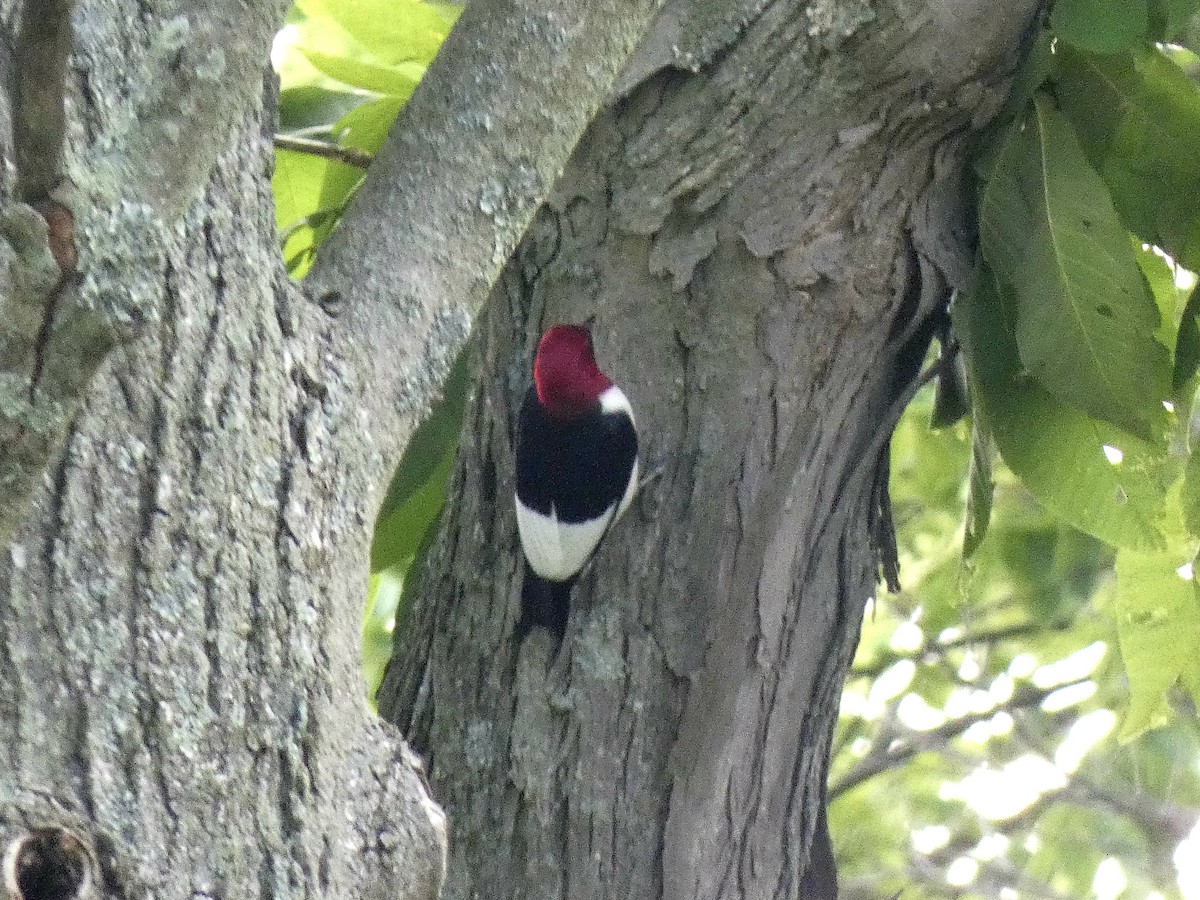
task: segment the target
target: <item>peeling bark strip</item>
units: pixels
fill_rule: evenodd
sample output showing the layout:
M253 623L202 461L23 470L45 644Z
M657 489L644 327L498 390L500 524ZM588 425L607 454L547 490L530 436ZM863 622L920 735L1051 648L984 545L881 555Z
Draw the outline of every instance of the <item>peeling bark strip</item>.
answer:
M622 78L622 96L591 128L495 289L474 346L480 382L466 416L446 520L378 700L428 758L435 792L451 811L453 853L445 896L453 900L509 898L823 899L836 893L831 854L820 832L830 740L865 601L876 587L883 455L948 289L965 281L972 243L962 171L968 140L998 109L1036 3L966 0L901 4L783 0L725 8L680 1L669 5ZM597 313L597 352L637 408L647 460L665 459L666 469L613 534L576 592L566 643L554 660L544 634L514 644L521 572L512 511L512 429L536 339L545 326Z

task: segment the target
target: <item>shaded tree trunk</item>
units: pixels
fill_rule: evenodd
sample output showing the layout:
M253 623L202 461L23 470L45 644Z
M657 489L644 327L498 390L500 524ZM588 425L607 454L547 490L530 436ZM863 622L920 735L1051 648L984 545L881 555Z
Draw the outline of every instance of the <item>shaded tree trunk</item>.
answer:
M379 704L428 758L435 794L451 811L454 839L446 897L822 898L837 893L823 814L830 739L866 601L876 588L879 561L889 564L886 448L893 424L914 388L933 329L971 266L973 236L964 164L971 140L999 109L1037 3L927 1L899 4L778 2L713 13L705 3L670 3L622 78L617 98L592 125L492 294L472 347L479 381L468 409L440 541L430 555L417 598L397 628L397 650ZM521 572L512 508L512 430L537 336L546 326L593 315L599 359L635 405L646 462L664 466L575 589L571 622L560 652L545 632L515 643Z
M420 87L302 293L282 271L270 193L274 90L263 72L287 3L202 0L0 0L0 148L0 717L0 885L19 900L113 897L436 897L444 871L446 822L400 734L366 710L359 660L359 632L374 514L390 469L467 335L471 317L658 5L657 0L598 0L566 22L554 0L501 0L472 6ZM508 64L492 67L495 96L478 88L477 71L492 57ZM480 210L479 185L494 184L504 209ZM554 119L536 134L520 127L530 109Z
M283 273L271 204L272 81L263 91L269 48L287 6L283 0L0 0L0 149L0 721L0 885L20 900L108 897L436 897L444 871L446 819L426 789L419 759L363 702L358 637L375 511L389 472L466 337L474 312L657 8L659 0L596 0L564 17L561 0L493 0L470 7L409 104L301 292ZM480 184L495 187L493 208L481 210ZM523 127L530 114L549 116L541 130ZM492 80L484 91L477 76L486 63Z

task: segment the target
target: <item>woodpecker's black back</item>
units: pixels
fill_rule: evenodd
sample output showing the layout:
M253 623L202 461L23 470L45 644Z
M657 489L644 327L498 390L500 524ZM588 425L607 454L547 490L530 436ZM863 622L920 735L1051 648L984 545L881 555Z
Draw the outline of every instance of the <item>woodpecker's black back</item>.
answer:
M604 522L596 547L616 517L616 511L635 475L638 442L635 427L627 410L605 412L598 400L594 409L567 421L550 417L537 397L536 386L529 387L519 415L516 460L516 492L518 503L541 515L553 518L567 528L593 522ZM590 556L580 558L577 566L564 581L553 581L537 575L526 560L522 600L522 615L516 630L519 639L535 626L545 627L561 639L566 629L571 589Z
M637 454L638 442L635 428L629 415L602 412L598 403L594 412L567 422L557 421L548 416L538 399L535 387L531 386L526 394L519 417L516 462L517 496L527 507L549 516L552 504L560 521L571 523L585 522L596 518L624 495Z

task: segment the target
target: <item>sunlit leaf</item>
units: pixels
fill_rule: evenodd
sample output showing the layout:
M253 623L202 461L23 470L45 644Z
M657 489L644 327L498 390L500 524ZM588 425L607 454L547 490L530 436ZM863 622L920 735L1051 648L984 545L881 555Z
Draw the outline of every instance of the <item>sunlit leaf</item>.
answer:
M1170 368L1167 350L1152 337L1159 323L1158 313L1139 272L1127 234L1118 221L1104 185L1087 162L1068 123L1040 96L1023 121L1013 123L1002 137L987 178L980 209L980 238L985 261L1013 291L1017 346L1021 362L1038 382L1057 398L1094 417L1146 438L1152 437L1165 422L1161 401L1167 396Z
M1090 160L1101 173L1124 223L1145 241L1163 248L1177 261L1193 271L1200 265L1200 211L1195 200L1200 186L1200 89L1182 70L1154 48L1143 48L1117 56L1095 56L1064 49L1054 76L1055 92L1064 114L1070 119Z
M1184 524L1192 536L1200 539L1200 452L1193 446L1185 464L1182 494L1182 512Z
M1179 682L1200 702L1200 596L1191 566L1196 549L1195 542L1177 541L1164 550L1150 553L1123 550L1118 553L1116 565L1118 590L1110 613L1116 623L1122 656L1130 683L1130 701L1119 735L1123 741L1170 721L1171 714L1166 701L1167 691Z
M342 144L373 153L378 152L397 115L407 100L407 96L388 96L363 103L339 119L334 127Z
M377 0L297 0L297 4L310 16L331 18L377 59L383 62L395 63L411 61L428 62L435 55L456 17L455 8L448 4L429 4L415 0L390 0L385 13Z
M370 577L366 610L363 620L362 642L363 672L367 687L367 696L372 704L393 649L392 630L396 612L405 580L403 571L397 567L373 573Z
M377 93L407 97L411 94L426 69L423 64L412 62L386 64L363 59L330 55L311 48L301 47L301 51L317 69L337 80L352 86Z

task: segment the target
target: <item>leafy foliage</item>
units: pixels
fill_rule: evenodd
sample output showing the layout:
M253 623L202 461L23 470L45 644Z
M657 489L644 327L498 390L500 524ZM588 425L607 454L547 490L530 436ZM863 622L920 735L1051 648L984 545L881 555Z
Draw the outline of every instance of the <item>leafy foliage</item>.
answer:
M1153 42L1179 30L1197 3L1108 3L1101 0L1061 0L1018 82L1019 94L979 155L980 252L973 284L952 310L954 325L968 364L974 412L982 431L990 431L1004 461L1043 505L1069 524L1119 549L1117 600L1107 608L1116 620L1132 698L1120 735L1130 739L1165 721L1165 690L1179 684L1200 700L1200 679L1187 665L1200 641L1200 612L1191 562L1200 544L1190 426L1200 345L1195 306L1179 288L1200 261L1200 88ZM974 551L984 524L978 504L971 508L965 556Z
M1158 729L1122 740L1115 708L1128 695L1126 668L1143 664L1163 673L1161 654L1183 648L1163 632L1180 627L1179 616L1195 615L1194 587L1156 554L1122 550L1115 557L1106 543L1063 524L1059 516L1037 503L1010 469L997 459L990 478L993 510L988 535L966 565L954 548L965 532L962 512L977 489L962 482L980 442L967 422L934 432L925 425L933 402L928 388L910 405L893 438L892 486L905 591L875 602L865 620L858 653L845 689L830 778L830 819L844 895L852 899L900 896L905 900L1012 897L1073 898L1116 895L1113 880L1125 879L1127 896L1185 897L1172 855L1193 825L1200 800L1200 735L1193 719L1166 718L1161 684L1134 695L1132 706L1150 700ZM1130 648L1120 607L1149 590L1161 599L1153 622L1136 623ZM1195 665L1195 649L1171 660L1183 672ZM1130 583L1142 577L1163 583Z
M1200 797L1195 703L1200 697L1200 604L1195 568L1200 541L1200 455L1193 449L1193 403L1200 364L1200 288L1185 290L1200 262L1200 97L1191 53L1151 43L1179 35L1200 2L1059 0L1017 79L1005 113L978 155L980 243L977 271L951 312L969 374L973 421L934 432L923 426L927 395L914 402L894 436L892 481L906 590L869 616L844 699L830 784L832 828L848 896L983 897L1181 896L1200 891L1200 881L1180 868ZM967 471L966 497L949 499L940 484L960 484Z
M326 238L364 176L365 161L378 152L393 121L414 90L458 15L458 6L409 0L297 0L277 41L277 66L280 76L280 137L273 186L277 201L277 217L289 271L299 278L310 268L316 248Z

